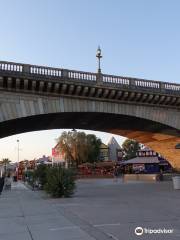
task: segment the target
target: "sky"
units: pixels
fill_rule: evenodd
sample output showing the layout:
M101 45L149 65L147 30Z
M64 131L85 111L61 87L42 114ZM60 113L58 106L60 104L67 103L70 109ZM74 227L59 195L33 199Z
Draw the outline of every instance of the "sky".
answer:
M97 72L96 50L99 44L101 46L103 58L102 61L102 73L134 77L154 80L180 83L180 13L180 0L104 0L50 0L0 0L0 21L1 25L0 32L0 60L10 61L49 66L93 72ZM21 134L16 136L0 139L0 158L8 157L13 160L17 157L17 139L20 139L20 159L30 159L39 157L44 154L50 155L52 146L56 143L55 139L61 134L62 130L45 131ZM97 137L101 137L106 144L111 135L107 135L104 133L97 133ZM117 137L118 142L122 144L123 138Z

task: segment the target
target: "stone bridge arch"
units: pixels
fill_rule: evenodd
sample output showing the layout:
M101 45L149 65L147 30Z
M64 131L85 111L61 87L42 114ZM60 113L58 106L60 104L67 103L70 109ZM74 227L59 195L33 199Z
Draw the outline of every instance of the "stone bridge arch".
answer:
M120 135L134 139L150 147L161 154L169 160L174 167L179 168L180 166L180 150L174 148L180 141L180 112L178 108L172 108L155 106L151 105L147 106L142 104L107 101L100 99L90 99L82 97L64 96L45 96L34 94L30 94L11 92L1 92L0 99L0 137L4 137L15 134L31 131L51 129L62 128L76 128L103 131Z

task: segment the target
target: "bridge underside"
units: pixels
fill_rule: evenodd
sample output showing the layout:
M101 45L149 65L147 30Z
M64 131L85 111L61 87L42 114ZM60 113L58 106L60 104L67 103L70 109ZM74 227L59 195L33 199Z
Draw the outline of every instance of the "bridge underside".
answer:
M105 113L94 113L90 112L84 113L71 112L67 113L62 113L44 114L11 120L0 123L0 138L20 133L40 130L73 128L100 131L102 131L120 135L129 138L134 139L150 147L154 150L158 152L168 159L174 167L178 168L180 165L180 150L175 148L176 144L180 143L180 130L178 130L160 123L144 119L125 115L120 115Z

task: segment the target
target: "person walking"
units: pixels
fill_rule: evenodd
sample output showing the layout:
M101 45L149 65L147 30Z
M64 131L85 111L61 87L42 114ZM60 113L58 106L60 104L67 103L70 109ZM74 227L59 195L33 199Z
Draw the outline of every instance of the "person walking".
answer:
M4 184L4 176L0 177L0 196L3 190Z
M11 181L12 183L11 178L9 173L8 176L5 178L4 183L4 188L7 190L11 190Z

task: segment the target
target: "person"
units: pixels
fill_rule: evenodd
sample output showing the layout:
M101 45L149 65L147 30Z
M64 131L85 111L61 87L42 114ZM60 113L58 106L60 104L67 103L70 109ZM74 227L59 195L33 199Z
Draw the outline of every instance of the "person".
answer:
M14 175L13 177L13 181L16 182L17 182L17 175Z
M113 173L114 177L114 181L117 181L118 179L118 170L117 166L114 166L114 172Z
M33 182L32 189L33 191L38 190L39 184L38 180L34 180Z
M159 181L163 181L163 171L164 170L160 169L159 177Z
M5 183L5 189L7 190L11 190L11 179L9 174L5 179L4 185Z
M1 195L4 185L4 176L0 177L0 195Z

